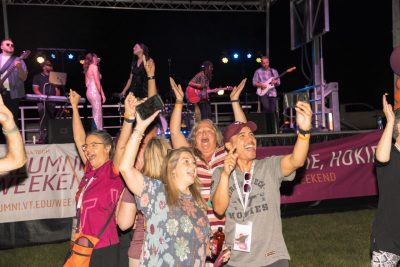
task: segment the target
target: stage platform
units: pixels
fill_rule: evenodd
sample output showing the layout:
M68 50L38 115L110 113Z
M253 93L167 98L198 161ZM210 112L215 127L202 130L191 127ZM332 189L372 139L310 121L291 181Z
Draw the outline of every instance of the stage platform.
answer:
M280 146L294 145L298 134L292 133L282 133L280 134L273 134L255 135L257 142L257 147ZM329 132L312 132L310 141L312 143L310 144L324 142L331 140L342 138L350 136L357 134L370 132L374 130L360 130L356 131L351 131Z

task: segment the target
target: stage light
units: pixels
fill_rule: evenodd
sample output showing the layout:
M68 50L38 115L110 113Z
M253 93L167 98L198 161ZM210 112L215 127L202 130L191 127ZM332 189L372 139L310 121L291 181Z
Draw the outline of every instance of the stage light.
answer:
M55 53L51 53L51 55L50 55L52 59L56 59L56 54Z
M82 66L84 63L84 59L82 59L79 61Z
M224 90L218 90L217 94L221 96L224 95Z
M247 59L251 59L252 57L252 55L253 54L249 53L246 55Z
M229 60L227 57L223 57L222 60L223 63L226 64L230 61Z
M40 64L42 64L45 60L44 56L38 56L36 59L36 61Z
M234 53L233 56L234 59L238 59L239 58L239 54L238 53Z
M261 57L257 57L256 60L257 63L261 63Z
M74 57L75 56L71 53L68 54L68 59L72 60Z

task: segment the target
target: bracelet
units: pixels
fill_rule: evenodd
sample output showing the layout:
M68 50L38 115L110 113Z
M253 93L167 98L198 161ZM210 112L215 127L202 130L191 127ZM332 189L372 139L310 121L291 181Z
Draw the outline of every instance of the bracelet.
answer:
M134 119L135 117L128 113L125 113L123 117L126 119Z
M298 130L298 133L304 136L307 134L311 134L311 130L302 130L300 127Z
M128 123L134 123L135 121L134 117L133 119L130 119L124 118L124 121Z
M309 141L310 139L310 135L306 136L300 135L298 135L298 139L305 141Z
M2 129L3 134L6 135L16 132L20 131L19 130L17 126L18 125L14 125L14 127L8 130L7 130L3 128Z
M237 98L237 100L231 100L232 103L237 102L239 103L240 102Z
M144 133L142 132L138 129L134 128L132 134L133 135L136 133L142 137L144 136Z
M148 80L155 80L155 76L148 76L148 78L147 76Z
M176 100L175 104L183 104L184 103L183 100Z

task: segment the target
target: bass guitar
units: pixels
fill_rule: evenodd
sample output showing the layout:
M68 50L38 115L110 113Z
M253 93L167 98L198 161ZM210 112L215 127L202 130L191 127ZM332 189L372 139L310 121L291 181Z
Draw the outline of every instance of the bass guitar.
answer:
M229 86L211 89L207 88L206 93L202 90L198 89L188 86L186 89L186 97L189 103L195 104L199 102L203 99L208 99L208 94L210 93L214 93L222 90L223 91L230 91L234 88L230 86Z
M0 92L2 92L5 90L4 83L6 80L11 74L16 67L16 65L12 63L6 70L3 74L3 76L0 80ZM27 58L30 55L31 51L29 50L25 50L27 51L23 51L21 55L14 60L14 62L18 60L23 60Z
M296 69L296 67L291 67L282 73L277 77L272 77L270 78L265 82L262 84L266 87L263 87L257 88L257 92L256 90L257 95L261 96L265 95L268 91L274 88L275 88L275 83L274 85L273 81L278 79L282 77L288 73L289 73Z

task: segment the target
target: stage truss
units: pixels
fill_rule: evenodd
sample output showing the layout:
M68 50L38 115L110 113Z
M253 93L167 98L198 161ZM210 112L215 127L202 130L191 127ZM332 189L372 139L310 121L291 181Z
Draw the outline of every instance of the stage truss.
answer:
M228 12L266 12L267 6L278 0L261 0L255 1L247 0L249 1L242 0L220 1L198 1L176 0L4 0L8 6L15 5L44 6L75 7L90 8L130 9L143 10L185 11L204 11L211 12L209 11Z

